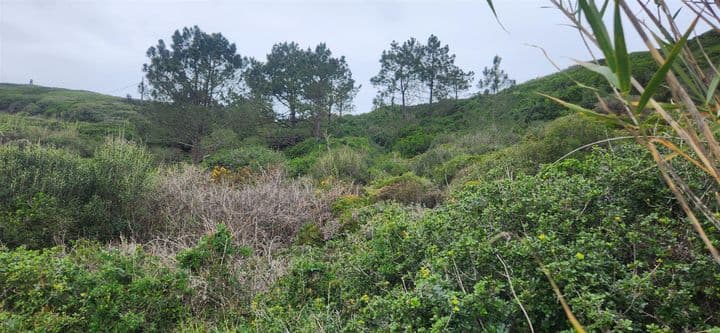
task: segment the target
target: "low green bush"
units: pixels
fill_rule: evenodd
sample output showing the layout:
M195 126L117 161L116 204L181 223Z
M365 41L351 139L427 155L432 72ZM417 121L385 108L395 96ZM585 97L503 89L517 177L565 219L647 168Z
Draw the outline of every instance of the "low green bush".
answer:
M146 254L140 249L130 253L107 249L88 243L80 243L66 251L59 247L40 250L28 250L22 247L11 251L6 249L0 251L0 331L7 332L78 332L99 331L122 332L170 332L184 318L190 314L185 303L190 294L187 276L181 272L166 268L156 259Z
M319 227L316 223L308 222L302 226L298 232L297 237L296 243L300 245L313 245L317 246L322 244L324 241L324 237L322 232Z
M258 171L274 167L282 167L286 161L284 155L277 151L261 146L254 145L244 146L244 147L227 150L222 150L204 159L202 164L210 168L217 166L222 166L232 170L239 170L243 168L249 168L254 171Z
M415 156L412 160L413 171L420 176L428 177L432 176L433 172L437 167L450 160L463 152L449 145L445 144L443 145L439 145L432 148L422 154Z
M555 162L566 154L585 145L615 136L614 131L602 124L587 120L577 115L572 115L559 118L538 128L528 131L523 142L471 159L472 163L465 165L463 169L455 172L452 187L457 187L468 181L477 180L497 179L520 174L533 174L539 171L541 164ZM575 152L573 157L581 157L591 150L587 149Z
M351 195L340 196L333 204L331 208L334 216L337 218L343 231L352 231L357 229L359 220L358 217L358 210L371 204L371 202L367 196Z
M231 129L221 128L213 131L207 136L201 140L201 145L207 154L212 154L218 151L225 150L230 150L238 148L242 146L242 141L237 133L236 133Z
M590 331L701 331L720 326L720 278L715 264L700 240L688 227L680 210L667 198L671 196L646 152L636 146L614 146L612 152L598 151L583 159L569 159L542 169L539 173L467 185L449 198L446 205L420 215L414 209L391 205L377 208L369 215L361 215L360 230L342 241L330 242L321 250L304 253L278 285L257 301L264 310L255 319L255 329L261 330L281 326L310 330L325 328L353 331L473 331L483 328L494 331L529 331L521 304L536 331L565 331L569 326L565 314L541 268L546 268L557 284L577 318ZM691 167L680 167L702 191L703 176ZM720 235L708 225L714 239Z
M403 158L398 152L390 152L388 153L375 155L372 159L369 171L372 179L379 179L391 176L398 176L407 172L411 171L411 165L410 160Z
M440 200L440 193L432 183L428 179L420 177L412 173L405 173L405 174L375 181L367 190L373 200L378 201L383 201L390 200L405 204L421 204L427 207L434 207Z
M307 139L286 150L285 153L290 159L287 164L288 164L289 173L293 176L298 176L310 174L315 174L316 170L312 171L320 158L329 154L329 151L336 151L336 155L339 150L353 150L363 155L375 150L367 138L349 136L351 137L331 138L327 140L322 140L314 138Z
M366 183L369 179L369 154L365 151L357 150L347 146L341 146L337 148L332 148L328 150L317 159L310 170L310 174L315 178L321 180L330 177L360 183Z
M80 238L91 238L101 240L109 240L136 227L140 229L142 217L147 213L147 201L153 188L152 173L154 169L152 156L137 145L121 140L109 140L96 151L94 158L83 158L63 150L33 145L21 147L14 145L0 146L0 241L10 247L25 245L31 248L40 248Z
M433 140L433 136L426 134L421 131L416 131L406 136L401 138L393 144L392 149L399 152L402 156L407 158L415 156L424 152L429 148Z
M204 290L192 300L193 310L197 315L209 319L219 317L227 312L242 311L242 307L247 305L249 292L246 286L241 283L239 279L241 267L238 262L252 253L252 249L248 247L237 245L230 231L224 224L220 224L215 231L202 237L196 245L181 251L176 257L179 267L189 270L194 279L203 281L205 286Z

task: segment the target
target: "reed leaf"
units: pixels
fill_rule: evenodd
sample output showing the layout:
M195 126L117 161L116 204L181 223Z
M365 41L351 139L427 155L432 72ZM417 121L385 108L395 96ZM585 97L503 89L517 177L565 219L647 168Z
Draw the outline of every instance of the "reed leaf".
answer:
M697 17L682 37L674 46L666 58L663 64L653 76L648 84L646 85L645 90L642 94L638 103L637 110L638 112L643 110L660 85L665 79L675 60L682 50L691 32L693 31L698 19Z
M614 33L615 53L615 57L617 65L616 71L617 78L619 82L619 88L622 94L626 95L630 92L631 86L631 70L629 56L626 45L625 40L624 32L622 24L621 12L618 1L615 1L614 22Z

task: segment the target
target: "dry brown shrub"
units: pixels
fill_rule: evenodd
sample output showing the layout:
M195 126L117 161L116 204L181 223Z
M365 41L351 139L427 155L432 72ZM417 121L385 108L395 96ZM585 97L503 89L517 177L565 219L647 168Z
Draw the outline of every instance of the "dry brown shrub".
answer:
M264 289L285 273L288 259L277 254L278 250L291 244L302 226L308 223L317 223L326 239L332 237L339 229L331 211L331 205L338 197L357 192L353 186L339 184L324 190L317 189L310 179L291 179L281 170L269 170L254 175L252 181L237 183L212 181L210 174L195 166L186 165L165 170L158 175L157 192L154 199L154 211L141 235L135 238L144 240L150 252L168 259L169 265L180 251L195 246L202 237L215 232L219 224L225 224L230 231L237 245L247 246L253 249L253 254L247 258L237 257L231 265L238 280L251 294ZM199 279L193 282L201 297L223 297L210 292L204 293L206 282ZM193 301L202 304L202 299Z
M216 183L211 180L209 174L197 167L188 165L163 171L159 176L158 192L155 197L154 217L148 226L145 237L150 239L161 238L172 239L180 244L183 249L188 242L194 244L202 236L216 230L217 224L224 224L229 228L238 244L255 248L272 249L290 244L300 227L306 223L316 223L324 232L332 229L333 218L330 208L332 204L339 196L353 193L354 188L339 184L327 190L318 190L309 179L291 179L281 170L271 170L256 174L253 181L235 186L225 183ZM324 237L328 238L334 235L327 232Z

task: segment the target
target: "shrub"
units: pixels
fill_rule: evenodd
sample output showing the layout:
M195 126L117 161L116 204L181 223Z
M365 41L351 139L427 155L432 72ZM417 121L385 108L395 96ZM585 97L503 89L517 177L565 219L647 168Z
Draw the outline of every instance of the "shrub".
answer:
M410 161L402 157L396 152L390 152L390 153L374 156L372 159L369 171L372 179L379 179L391 176L398 176L407 172L411 171L410 165Z
M355 137L344 137L336 139L332 137L326 141L319 140L315 138L307 139L285 151L286 155L291 158L288 162L290 173L293 176L305 175L311 173L314 166L321 157L326 154L329 150L347 148L360 152L370 152L373 148L367 138Z
M446 162L439 165L434 168L431 173L432 178L437 184L446 185L450 184L459 172L469 165L470 165L480 160L480 157L476 155L459 154Z
M154 187L153 177L155 170L153 162L153 157L143 148L133 143L120 139L109 139L94 155L92 159L92 173L97 182L96 187L96 194L108 204L107 208L111 215L110 223L116 226L117 231L110 234L115 235L128 229L122 223L139 221L147 212L146 202Z
M153 187L151 173L153 169L151 156L138 146L119 139L109 140L95 152L95 157L86 159L62 150L32 145L23 148L16 146L0 146L0 241L11 247L23 245L33 248L45 247L82 237L109 240L140 225L146 211L147 200Z
M237 133L230 129L221 128L213 131L206 137L201 140L201 144L206 153L211 154L221 150L230 150L234 149L239 148L242 144L241 140Z
M52 248L39 251L22 248L0 251L0 293L3 297L0 313L0 331L8 332L31 331L38 332L128 331L170 332L181 319L190 314L183 301L190 295L187 277L183 274L164 267L154 258L147 255L140 250L130 253L123 253L117 250L106 250L96 245L81 243L66 252L61 248Z
M426 151L430 146L432 142L433 138L431 135L426 134L421 131L417 131L410 134L400 139L393 144L393 149L401 153L403 157L409 158L422 153Z
M332 203L332 211L335 217L337 217L340 223L341 230L346 231L350 231L356 229L358 222L357 210L370 204L369 199L365 196L360 196L353 194L345 195L338 198Z
M252 145L239 148L219 151L204 160L203 163L207 167L222 166L232 170L239 170L246 167L254 171L266 170L273 167L283 166L285 160L284 156L280 152L261 146Z
M298 233L297 238L297 243L301 245L320 245L324 242L323 234L319 227L314 223L307 223L302 226Z
M517 125L513 123L514 124L501 126L495 125L485 127L474 130L467 134L457 137L457 133L453 136L452 145L465 153L477 155L486 153L500 149L510 144L518 142L520 138L516 131L518 130Z
M187 248L198 242L201 237L217 229L218 225L225 224L238 244L256 249L267 249L290 244L304 224L311 222L316 223L324 229L332 221L331 205L337 197L348 193L350 189L337 186L329 191L320 191L307 179L289 179L285 174L278 170L257 174L254 181L234 186L223 182L217 183L212 181L208 175L196 167L186 166L167 170L159 178L159 189L154 208L157 213L148 236L166 239L182 239L184 243L175 243L180 249Z
M201 279L205 287L202 292L198 292L192 303L195 311L210 316L218 315L222 311L236 311L249 301L250 290L241 284L240 275L244 266L237 263L252 253L252 248L236 245L231 232L224 224L219 224L214 232L203 236L195 246L181 250L176 257L180 267L190 270L196 279Z
M462 152L448 145L439 145L431 149L420 155L414 157L412 160L413 169L416 174L423 176L431 176L435 168L455 157Z
M559 118L545 125L527 133L524 142L473 158L471 163L455 174L452 186L457 187L465 182L473 180L494 179L503 178L519 174L533 174L539 171L541 164L555 162L564 155L583 145L599 141L613 135L610 129L601 124L587 121L576 115L572 115ZM576 157L586 154L588 150L575 152Z
M324 179L330 177L361 183L366 183L369 179L368 164L369 166L369 154L365 151L359 151L346 146L342 146L338 148L332 148L318 158L310 171L311 175L317 179Z
M433 207L440 201L440 193L429 180L418 176L412 173L405 173L405 174L377 181L371 185L368 191L372 199L378 201L391 200L406 204L421 204L427 207Z
M585 159L569 159L542 169L538 174L474 183L457 192L442 206L419 215L411 209L390 205L375 208L362 217L361 230L347 236L346 241L326 245L322 252L304 252L280 283L261 298L265 310L255 317L258 330L284 325L311 330L326 326L349 331L477 331L480 321L487 330L525 331L529 325L518 304L522 304L536 331L564 331L569 327L565 314L540 267L547 269L580 322L590 331L636 330L677 331L703 331L720 325L720 293L717 267L699 239L690 231L676 204L666 199L670 194L653 166L653 162L640 147L614 146L612 152L597 151ZM693 184L700 190L709 187L691 165L678 168L696 180ZM690 164L674 159L679 165Z

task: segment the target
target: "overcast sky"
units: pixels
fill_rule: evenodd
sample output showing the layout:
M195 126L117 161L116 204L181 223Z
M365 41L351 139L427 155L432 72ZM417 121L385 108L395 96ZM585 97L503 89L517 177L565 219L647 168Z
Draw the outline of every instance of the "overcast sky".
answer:
M356 113L370 111L375 90L368 80L379 70L378 58L392 40L403 41L413 36L424 41L431 34L437 35L443 43L447 43L461 68L478 72L490 64L495 53L503 57L503 66L509 74L520 82L554 72L553 67L532 44L544 47L561 67L572 65L572 58L587 59L588 55L575 31L564 25L566 22L557 10L544 8L546 0L495 0L497 10L508 33L497 24L484 0L386 1L338 0L313 1L150 0L145 1L119 0L54 1L48 0L0 0L0 82L26 83L31 79L39 85L88 90L120 96L127 94L137 95L136 86L142 76L141 65L146 62L145 51L159 39L169 40L173 31L184 26L198 25L205 32L220 32L236 45L242 55L263 59L274 43L282 41L295 41L306 48L325 41L335 55L345 55L355 78L363 87L355 100ZM630 43L630 49L641 50L641 45L635 40Z

